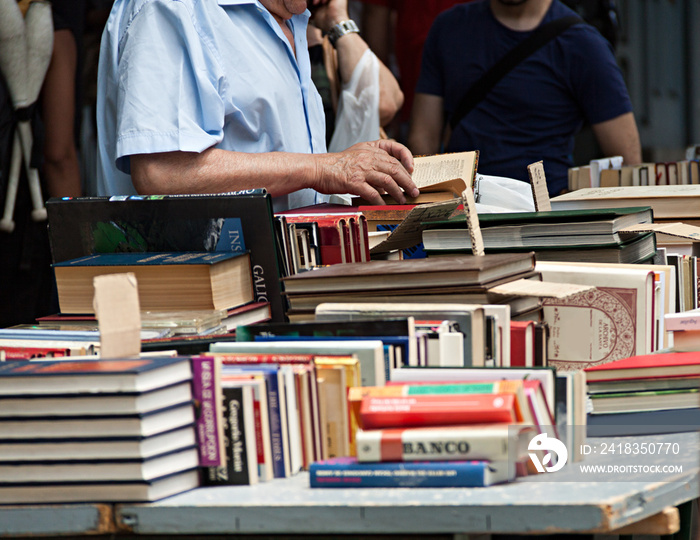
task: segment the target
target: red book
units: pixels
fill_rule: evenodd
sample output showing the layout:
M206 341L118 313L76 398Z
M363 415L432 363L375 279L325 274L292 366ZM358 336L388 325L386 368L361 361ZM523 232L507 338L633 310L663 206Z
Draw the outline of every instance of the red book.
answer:
M635 356L591 367L585 369L587 381L605 381L656 378L691 377L700 376L700 350L691 352L676 352L642 355Z
M535 333L535 321L511 321L511 352L510 367L534 367Z
M517 422L515 394L452 394L450 395L423 395L385 398L368 396L362 399L360 410L360 420L362 429L375 429L395 427L428 426L508 422Z

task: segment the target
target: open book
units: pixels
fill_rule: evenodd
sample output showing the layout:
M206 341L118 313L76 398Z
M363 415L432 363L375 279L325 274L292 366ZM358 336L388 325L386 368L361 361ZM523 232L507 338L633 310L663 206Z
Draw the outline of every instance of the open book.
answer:
M479 151L473 151L460 152L414 157L414 170L411 178L422 193L416 198L407 197L406 204L419 204L460 197L467 186L473 187L478 161ZM364 205L370 203L360 198L354 198L353 205ZM386 204L397 204L395 200L389 195L383 195Z

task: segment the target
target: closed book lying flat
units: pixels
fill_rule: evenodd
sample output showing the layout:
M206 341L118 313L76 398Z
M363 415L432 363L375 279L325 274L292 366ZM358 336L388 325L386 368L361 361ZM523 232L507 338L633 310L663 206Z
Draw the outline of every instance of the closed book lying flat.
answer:
M511 253L507 254L494 254L478 257L470 255L455 256L433 259L415 259L410 262L399 260L381 260L350 264L336 265L298 274L284 279L285 289L288 294L305 293L323 290L332 291L355 290L385 290L473 284L481 284L510 276L532 271L534 267L534 256L530 253Z
M510 481L515 478L514 467L507 462L465 461L447 461L392 463L360 463L354 458L337 458L329 460L312 463L309 468L311 488L334 487L348 488L353 487L363 488L378 487L482 487Z
M534 428L519 428L504 424L482 424L461 426L401 428L392 428L372 430L357 430L357 459L361 462L478 460L497 461L506 461L524 455L521 441L525 440L524 434L529 431L533 436L536 432Z
M700 430L700 408L689 408L687 409L672 409L653 411L619 413L609 414L588 414L587 419L587 437L616 437L696 431Z
M35 483L0 483L0 503L5 504L75 503L88 502L108 503L113 502L152 502L199 487L199 474L196 468L147 481L135 482L131 481L54 483L47 482Z
M146 459L126 460L107 460L56 462L45 461L33 462L0 462L0 485L5 483L60 482L95 481L147 481L193 468L198 464L198 453L195 445L188 448Z
M32 437L38 439L77 438L130 437L146 437L195 423L194 408L192 402L184 405L159 410L140 415L97 416L31 417L14 418L10 419L0 417L0 431L4 439L26 439Z
M691 408L700 408L700 387L689 389L648 391L596 394L590 396L592 407L592 414L650 411L657 410Z
M87 439L83 438L61 439L43 439L31 438L15 440L0 440L0 462L13 460L17 462L24 461L53 460L64 461L91 460L102 459L107 460L148 458L161 454L190 447L196 444L195 432L191 425L148 437L112 438L101 438Z
M64 416L73 415L85 416L118 415L144 413L180 404L190 403L192 399L192 394L190 382L186 381L162 388L140 393L111 393L89 394L55 395L14 395L10 396L0 395L0 417Z
M673 377L700 376L700 352L670 352L635 356L618 360L610 363L593 366L586 369L587 381L627 380L637 378Z
M129 252L91 255L54 264L60 311L64 313L93 313L94 277L114 273L133 273L137 279L140 308L145 311L159 311L227 309L248 303L254 300L252 273L249 254L229 252L139 253Z
M105 360L74 360L30 362L9 362L0 364L0 395L46 394L51 395L64 394L136 392L146 391L179 382L191 380L192 372L189 359L180 357L149 357L145 358Z

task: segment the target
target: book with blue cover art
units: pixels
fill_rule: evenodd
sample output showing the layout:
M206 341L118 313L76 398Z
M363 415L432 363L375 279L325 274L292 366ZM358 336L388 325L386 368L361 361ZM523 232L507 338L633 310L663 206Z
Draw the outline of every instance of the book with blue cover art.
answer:
M355 457L344 457L315 462L309 466L311 488L351 487L365 488L376 487L483 487L515 480L515 467L507 462L467 461L396 462L383 462L359 463Z

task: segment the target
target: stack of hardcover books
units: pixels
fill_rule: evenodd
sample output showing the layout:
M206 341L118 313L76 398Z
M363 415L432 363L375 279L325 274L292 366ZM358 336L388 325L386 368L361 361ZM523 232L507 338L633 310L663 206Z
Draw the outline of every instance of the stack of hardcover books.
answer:
M8 361L0 364L0 434L0 504L35 503L154 501L199 486L197 442L193 425L195 418L191 388L192 370L188 358L153 357L119 360Z
M356 456L315 462L310 467L310 487L482 487L514 480L518 473L526 475L527 444L537 432L525 394L523 380L490 382L454 383L393 384L382 387L351 388L349 398L351 415L357 417Z
M640 355L592 367L586 369L587 389L590 404L587 422L589 436L643 435L647 434L692 431L700 430L700 352L661 352L654 354Z

